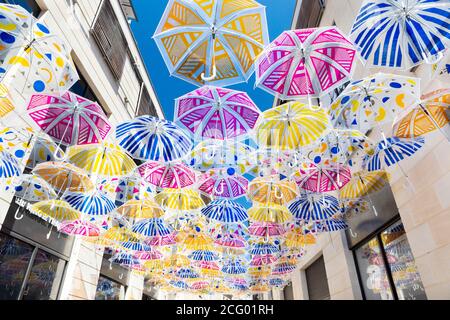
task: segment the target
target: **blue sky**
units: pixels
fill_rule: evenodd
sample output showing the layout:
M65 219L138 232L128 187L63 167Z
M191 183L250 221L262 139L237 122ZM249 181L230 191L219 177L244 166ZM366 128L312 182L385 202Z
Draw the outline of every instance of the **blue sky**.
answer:
M134 33L155 89L165 114L166 119L173 120L174 99L187 93L195 89L195 86L175 77L170 77L168 70L152 37L167 4L168 0L132 0L138 16L138 22L133 22L131 27ZM274 40L281 32L290 28L295 7L296 0L258 0L258 2L266 6L270 40ZM230 88L247 92L262 111L272 107L274 97L260 89L254 89L254 75L250 78L249 82L232 86Z

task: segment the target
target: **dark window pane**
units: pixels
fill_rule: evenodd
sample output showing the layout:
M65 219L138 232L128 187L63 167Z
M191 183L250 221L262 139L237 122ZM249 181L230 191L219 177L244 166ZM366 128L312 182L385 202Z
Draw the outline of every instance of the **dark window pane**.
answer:
M21 241L0 233L0 300L14 300L18 299L23 282L33 251L33 247Z
M65 262L57 257L43 251L39 250L33 262L33 265L23 295L23 300L57 300L58 293L64 270Z
M367 300L393 300L394 298L390 286L384 262L383 256L382 256L378 240L375 238L356 250L356 256L363 289Z
M309 299L312 300L329 300L330 296L325 266L323 256L321 256L305 270Z
M19 5L31 13L36 17L38 17L41 11L40 7L37 4L35 0L0 0L0 3L6 3L10 4Z
M283 290L284 300L294 300L294 296L292 283L289 283L289 284L285 286Z
M95 300L119 300L124 297L125 290L124 286L118 283L100 275L98 282Z
M426 300L427 298L421 279L415 264L414 258L409 245L402 222L398 222L389 228L381 234L383 244L396 290L399 300Z

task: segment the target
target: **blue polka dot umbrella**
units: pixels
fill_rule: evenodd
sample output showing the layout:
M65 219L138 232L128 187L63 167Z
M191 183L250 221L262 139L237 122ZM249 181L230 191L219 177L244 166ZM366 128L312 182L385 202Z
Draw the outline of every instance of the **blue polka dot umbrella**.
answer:
M19 164L15 158L9 153L5 151L0 151L0 180L2 179L6 179L19 176L20 175L22 171L20 168Z
M209 219L217 221L221 223L233 223L242 222L248 220L248 216L245 208L239 204L230 200L224 199L216 199L211 202L205 207L200 210L202 214Z
M19 92L31 94L36 93L58 94L66 91L78 81L79 77L70 55L71 49L63 40L54 34L42 19L36 19L22 7L15 5L1 4L0 9L0 65L0 77L3 78L2 83L13 82Z
M114 210L116 207L113 201L104 194L97 191L88 193L74 192L68 192L64 195L63 200L70 204L70 206L82 213L87 214L91 216L105 216Z
M318 221L325 220L330 218L337 213L340 209L339 203L338 199L330 195L322 194L307 193L302 195L292 202L289 206L289 210L293 215L296 220L309 221Z
M5 187L5 191L13 192L15 196L28 202L36 202L55 199L57 198L57 195L53 188L44 180L42 178L32 175L28 174L24 174L19 177L11 179L7 182Z

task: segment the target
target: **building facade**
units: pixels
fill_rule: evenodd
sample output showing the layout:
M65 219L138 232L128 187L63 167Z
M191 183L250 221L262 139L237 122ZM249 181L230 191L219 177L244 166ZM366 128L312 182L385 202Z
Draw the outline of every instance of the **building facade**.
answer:
M445 136L449 136L450 130L448 124L443 130L427 134L425 147L412 157L405 160L387 170L390 175L390 184L367 200L370 204L366 212L361 213L347 219L351 229L345 232L320 235L316 244L306 247L306 255L300 259L299 268L291 275L292 284L283 290L273 290L266 298L294 300L351 299L450 299L450 196L450 143ZM363 2L362 0L298 0L292 29L335 25L346 34L350 33L352 25ZM422 94L450 86L447 77L432 77L431 65L422 65L407 71L394 73L420 78ZM367 69L359 61L353 79L359 79L377 72L389 72L389 70ZM382 129L389 136L393 128L387 126L372 131L368 137L380 142ZM330 101L338 95L334 95L329 97ZM322 103L327 105L327 99L323 99ZM399 267L401 261L403 268Z
M137 45L129 25L136 17L131 0L2 0L0 3L20 4L37 17L41 17L53 32L66 41L72 49L70 53L81 79L72 87L71 91L99 103L109 118L113 125L140 115L148 114L163 118L163 113ZM47 224L25 212L20 211L12 196L0 193L0 242L3 249L0 253L0 268L8 267L11 272L1 272L0 299L54 299L79 299L83 300L104 299L153 299L158 295L145 285L143 277L132 274L117 266L109 266L103 249L80 239L76 239L53 232ZM1 126L24 127L28 126L38 130L26 114L27 98L18 92L9 92L17 110ZM48 269L43 281L42 266Z

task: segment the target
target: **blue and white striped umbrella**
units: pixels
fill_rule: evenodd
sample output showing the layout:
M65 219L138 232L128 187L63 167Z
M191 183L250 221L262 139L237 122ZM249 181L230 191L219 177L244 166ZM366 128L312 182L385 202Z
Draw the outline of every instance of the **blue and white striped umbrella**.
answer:
M280 278L273 278L269 280L269 283L271 286L278 287L284 286L286 283L286 281Z
M138 233L146 237L166 236L172 233L172 229L168 226L165 225L164 221L160 218L152 218L148 219L144 219L133 225L132 230L133 232Z
M412 155L422 148L425 142L424 138L420 137L413 139L408 139L393 137L388 137L390 138L383 139L377 146L373 155L372 155L366 159L366 163L368 171L372 171L381 170L383 166L383 163L388 166L391 166Z
M20 166L17 160L9 153L5 151L0 151L0 179L2 178L6 178L16 177L20 176L21 172Z
M237 274L242 274L246 272L247 268L245 266L244 267L240 261L232 261L224 263L224 264L221 270L223 273L236 275Z
M179 281L170 280L172 281L169 281L169 284L174 287L180 289L187 289L189 288L188 284L187 284L183 281L179 280Z
M69 192L64 195L63 200L70 204L70 206L82 213L91 215L92 216L104 216L108 214L113 211L116 207L114 201L109 198L102 192L97 191L92 193Z
M406 69L426 61L431 62L433 57L441 53L450 46L450 1L446 0L366 0L362 6L352 28L351 36L362 58L372 67L389 67Z
M319 221L331 218L335 214L339 211L339 201L334 197L330 195L322 194L304 194L299 197L290 204L288 208L293 215L296 220L313 221Z
M130 253L120 253L110 259L111 262L125 266L139 265L140 263L141 262Z
M124 249L131 251L136 251L147 252L152 250L152 247L149 246L140 242L126 241L121 244Z
M256 243L251 246L250 253L252 255L269 255L280 252L280 248L276 245L271 243Z
M195 279L200 277L200 275L196 272L190 268L180 268L176 273L176 274L179 278L186 279Z
M164 161L172 161L180 158L184 156L191 150L193 145L191 139L178 127L173 123L164 119L160 119L145 115L123 123L117 126L116 135L120 146L135 158L143 160Z
M197 251L193 251L188 257L190 259L196 261L215 261L219 259L219 258L214 252L206 250L195 250Z
M248 220L248 215L246 209L241 205L237 203L227 199L217 199L210 202L206 207L202 208L201 213L208 218L214 220L224 223L231 223L242 222Z
M348 228L349 227L345 221L340 219L328 219L330 220L326 220L323 225L324 231L326 231L330 232L344 230Z

